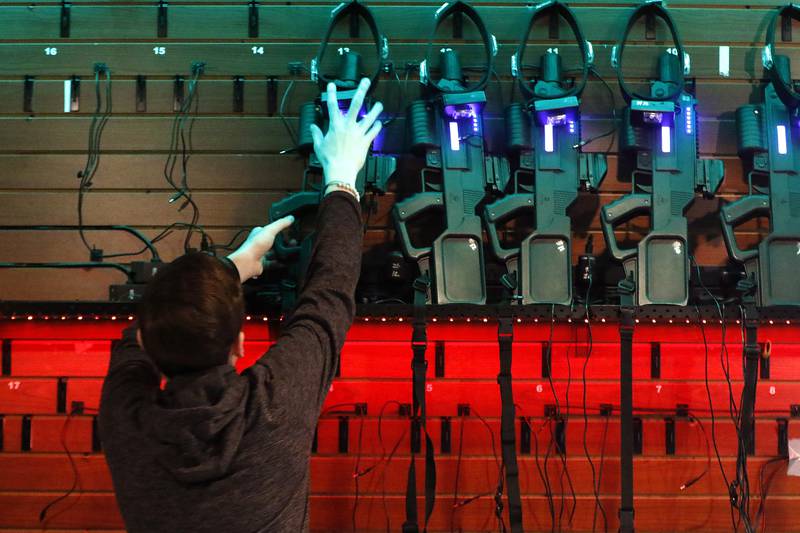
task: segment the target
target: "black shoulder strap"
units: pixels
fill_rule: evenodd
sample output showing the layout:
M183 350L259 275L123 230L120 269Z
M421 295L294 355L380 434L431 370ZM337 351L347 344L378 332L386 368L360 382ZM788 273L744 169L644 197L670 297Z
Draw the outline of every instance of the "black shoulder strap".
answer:
M360 15L366 22L373 36L376 53L379 59L375 72L371 76L370 81L373 88L380 74L383 64L388 57L389 52L388 41L385 36L380 33L375 19L369 8L357 0L341 3L331 11L331 18L325 36L321 42L317 53L311 64L311 81L318 81L323 86L333 80L319 70L323 57L334 28L341 19L349 15Z
M427 525L435 504L436 473L433 443L426 429L426 410L425 399L427 362L426 357L427 342L426 325L426 308L427 292L430 286L430 280L424 275L415 281L415 294L412 339L413 358L412 363L412 385L413 407L412 423L419 425L420 431L425 437L425 518L423 531L427 531ZM403 533L418 533L419 529L416 496L416 473L414 448L412 445L406 491L406 520L402 527Z
M686 63L686 55L676 26L668 11L662 6L662 0L647 0L636 9L629 18L625 29L619 42L614 47L612 51L612 66L616 67L619 86L626 101L629 102L633 99L662 101L675 100L685 87L685 78L684 67ZM630 30L639 19L647 14L651 14L660 18L665 22L671 33L681 67L679 81L672 91L660 97L649 95L643 95L631 90L624 80L623 69L623 53Z
M497 52L497 46L495 36L489 33L485 25L475 9L465 2L460 0L445 3L436 11L434 17L435 23L428 42L425 58L421 67L421 76L424 76L429 84L437 88L440 92L451 93L467 93L484 89L492 73L494 58ZM443 20L456 13L461 13L473 21L481 36L484 47L486 69L479 80L460 90L455 90L443 87L440 82L430 79L427 72L436 32Z
M584 88L587 81L590 67L593 61L593 50L590 42L585 39L573 11L566 5L557 0L552 0L540 4L535 7L531 15L528 26L523 35L516 51L512 58L512 75L517 78L520 87L523 93L529 98L536 96L523 76L524 54L528 43L530 32L535 22L546 14L553 13L560 15L569 25L574 35L580 49L583 61L581 79L569 89L565 90L562 94L550 96L549 98L557 98L580 95Z
M509 316L500 316L498 323L498 337L500 361L500 370L497 378L500 389L501 403L501 439L503 468L508 488L509 519L512 533L521 533L523 529L522 510L519 483L519 473L516 450L515 410L512 387L512 357L513 335L513 318ZM502 479L498 485L497 498L502 498ZM501 503L497 503L498 511L502 513Z
M762 56L762 61L768 75L781 101L788 107L794 108L800 106L800 95L794 89L791 79L784 79L775 64L775 28L778 18L784 16L788 16L795 20L800 21L800 7L790 2L789 4L777 9L768 26L767 31L766 42Z
M620 438L620 473L621 499L619 511L620 533L634 533L633 453L634 449L633 418L632 385L633 376L632 369L632 346L635 323L634 310L635 281L630 277L619 282L620 301L620 321L619 325L620 337Z

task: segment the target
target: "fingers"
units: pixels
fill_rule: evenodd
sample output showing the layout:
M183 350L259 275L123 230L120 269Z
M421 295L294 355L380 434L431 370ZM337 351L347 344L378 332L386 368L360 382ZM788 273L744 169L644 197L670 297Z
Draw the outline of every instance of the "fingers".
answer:
M322 143L324 137L322 132L319 127L315 124L310 124L310 132L312 137L314 148L315 153L319 156L321 152Z
M331 123L338 123L339 120L341 120L341 113L339 109L338 104L336 92L336 87L334 83L329 83L327 86L327 103L329 119Z
M359 123L362 127L364 131L367 131L373 124L383 110L383 106L381 102L377 102L366 116Z
M363 104L367 92L370 86L370 80L367 78L363 78L360 82L357 90L351 102L347 115L346 120L352 123L356 122L358 114Z
M368 143L372 143L372 142L377 136L380 132L382 128L382 124L380 121L376 121L364 136L368 139Z
M282 231L290 227L294 222L294 216L290 215L273 222L263 229L267 231L274 235L276 235Z

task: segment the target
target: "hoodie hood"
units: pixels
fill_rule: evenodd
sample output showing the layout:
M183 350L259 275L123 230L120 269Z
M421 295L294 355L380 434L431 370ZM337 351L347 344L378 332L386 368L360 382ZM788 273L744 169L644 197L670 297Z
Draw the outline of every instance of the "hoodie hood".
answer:
M248 381L239 377L232 366L222 365L199 372L176 376L169 380L165 389L159 393L158 400L143 418L145 430L158 444L157 460L179 481L185 483L201 483L221 478L228 473L245 431L248 390Z

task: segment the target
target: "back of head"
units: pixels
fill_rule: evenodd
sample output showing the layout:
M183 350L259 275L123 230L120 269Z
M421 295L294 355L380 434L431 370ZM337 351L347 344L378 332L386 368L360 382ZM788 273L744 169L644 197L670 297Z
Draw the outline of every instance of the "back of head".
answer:
M203 253L191 253L177 259L159 271L146 289L139 311L139 324L144 348L163 373L170 377L178 374L196 371L228 363L231 348L237 340L242 326L244 311L244 298L238 277L222 261Z

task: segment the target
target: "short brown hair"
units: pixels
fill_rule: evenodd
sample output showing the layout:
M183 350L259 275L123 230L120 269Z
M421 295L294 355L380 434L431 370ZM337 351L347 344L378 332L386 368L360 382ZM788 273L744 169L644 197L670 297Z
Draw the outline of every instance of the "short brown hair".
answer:
M230 351L241 330L244 313L244 299L238 276L221 260L203 253L190 253L179 258L160 270L148 285L140 306L138 318L144 348L163 373L168 376L195 371L224 364L228 361Z

